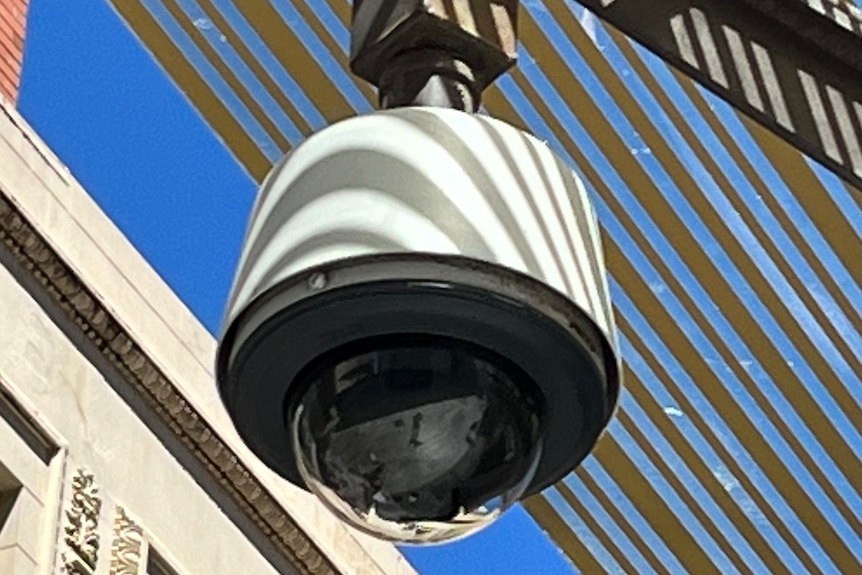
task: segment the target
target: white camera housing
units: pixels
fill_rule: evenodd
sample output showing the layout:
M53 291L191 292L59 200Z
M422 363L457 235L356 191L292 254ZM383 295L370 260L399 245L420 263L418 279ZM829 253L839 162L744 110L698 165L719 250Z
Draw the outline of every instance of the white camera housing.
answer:
M555 483L588 455L615 409L621 383L615 332L596 217L580 179L541 140L493 118L440 108L397 108L343 120L310 137L275 166L261 188L252 213L227 310L216 368L221 394L240 434L262 460L290 481L316 492L338 515L359 528L388 539L413 542L446 541L481 527L518 499ZM486 350L493 369L479 361L486 392L499 375L487 375L497 369L530 382L532 399L524 399L517 388L500 402L512 411L526 410L517 431L499 432L498 444L537 443L522 464L489 474L502 482L497 491L483 487L494 502L479 504L464 494L453 516L415 517L403 508L387 517L380 515L400 478L375 475L376 487L336 487L314 477L323 455L306 446L298 422L308 383L310 370L325 368L331 380L351 354L376 353L375 345L403 347L399 338L434 337L433 348L463 341L467 349ZM375 442L395 441L405 433L384 404L373 416ZM426 424L454 430L465 417L457 408L425 411ZM446 470L424 460L400 458L398 466L422 465L426 478ZM354 384L353 379L314 396L332 398ZM362 490L363 505L342 501L353 488ZM343 424L341 412L318 429L325 431ZM440 405L458 406L459 392L452 391ZM414 398L404 403L403 413L418 413ZM486 407L492 401L483 395L477 402ZM390 433L379 421L395 422ZM434 355L420 344L422 358ZM464 469L492 456L483 454ZM358 352L356 342L371 342Z

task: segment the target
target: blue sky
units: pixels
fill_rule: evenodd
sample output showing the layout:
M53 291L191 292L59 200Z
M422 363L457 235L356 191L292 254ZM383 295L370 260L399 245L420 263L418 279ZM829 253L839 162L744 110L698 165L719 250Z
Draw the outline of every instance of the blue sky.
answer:
M19 109L70 170L212 334L217 334L243 231L256 186L129 31L104 0L61 2L31 0ZM556 575L576 572L524 511L518 508L484 532L459 543L428 549L406 549L407 557L423 575L531 574Z

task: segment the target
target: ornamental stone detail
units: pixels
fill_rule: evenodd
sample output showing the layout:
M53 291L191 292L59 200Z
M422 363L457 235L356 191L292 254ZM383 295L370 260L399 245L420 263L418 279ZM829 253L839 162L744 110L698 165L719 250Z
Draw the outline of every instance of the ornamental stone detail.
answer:
M84 469L78 468L71 478L71 494L64 513L63 537L66 548L62 555L62 573L70 575L89 575L95 572L100 544L98 530L102 501L93 475Z
M122 507L118 506L116 509L113 528L113 539L111 548L110 575L139 575L144 547L144 540L142 528L130 518Z

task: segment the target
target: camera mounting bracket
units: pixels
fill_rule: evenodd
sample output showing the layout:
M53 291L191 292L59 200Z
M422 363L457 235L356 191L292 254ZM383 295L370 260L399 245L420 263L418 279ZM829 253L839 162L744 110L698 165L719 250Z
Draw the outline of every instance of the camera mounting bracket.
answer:
M517 42L516 24L518 0L354 0L351 32L350 61L352 72L379 88L380 107L387 108L415 105L447 107L472 112L479 110L482 91L515 63Z

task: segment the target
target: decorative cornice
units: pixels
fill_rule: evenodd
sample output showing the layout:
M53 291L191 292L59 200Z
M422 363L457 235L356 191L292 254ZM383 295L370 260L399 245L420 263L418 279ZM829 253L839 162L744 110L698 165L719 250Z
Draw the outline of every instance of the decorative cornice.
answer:
M334 575L339 572L322 552L298 526L283 507L221 438L217 432L185 398L112 314L28 221L9 198L5 190L0 190L0 244L35 281L48 297L123 378L127 384L140 398L143 404L162 421L188 450L200 461L216 482L250 520L275 546L302 575Z

